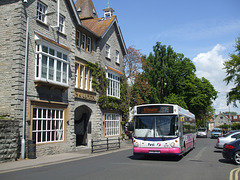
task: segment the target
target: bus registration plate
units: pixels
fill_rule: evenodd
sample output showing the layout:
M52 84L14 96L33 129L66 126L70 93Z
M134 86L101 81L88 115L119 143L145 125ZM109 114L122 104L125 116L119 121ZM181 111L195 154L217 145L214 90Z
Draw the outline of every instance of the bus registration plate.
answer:
M154 154L160 154L160 151L155 150L151 150L150 152L149 150L149 153Z

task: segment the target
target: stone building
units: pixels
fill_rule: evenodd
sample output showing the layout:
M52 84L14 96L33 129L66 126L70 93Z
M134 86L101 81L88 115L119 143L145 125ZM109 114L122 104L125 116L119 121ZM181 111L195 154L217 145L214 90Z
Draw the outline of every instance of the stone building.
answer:
M123 57L127 53L125 44L116 17L112 15L114 9L110 8L104 9L105 17L99 18L91 0L77 0L75 4L73 0L0 0L0 7L1 12L0 17L1 27L0 42L0 47L1 60L0 72L3 78L1 78L0 101L1 99L0 112L1 116L5 116L18 122L19 136L20 142L17 147L21 150L22 159L27 156L27 144L28 140L32 140L36 142L36 154L39 156L77 150L80 145L88 146L91 139L102 139L108 137L116 137L121 135L121 112L100 108L97 102L99 95L92 86L93 80L92 70L88 66L89 63L97 64L105 70L109 84L106 95L118 98L120 98L120 78L123 74Z

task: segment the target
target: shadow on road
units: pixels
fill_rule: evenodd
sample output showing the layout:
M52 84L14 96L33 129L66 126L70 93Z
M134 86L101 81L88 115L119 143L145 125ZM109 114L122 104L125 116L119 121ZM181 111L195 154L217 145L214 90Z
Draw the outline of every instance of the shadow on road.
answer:
M151 155L134 155L127 157L130 158L132 160L142 160L157 161L165 161L172 162L170 161L174 162L179 161L182 159L182 156L167 156Z
M214 150L215 153L222 153L222 150Z
M233 161L234 160L226 159L219 159L219 162L226 164L234 164Z

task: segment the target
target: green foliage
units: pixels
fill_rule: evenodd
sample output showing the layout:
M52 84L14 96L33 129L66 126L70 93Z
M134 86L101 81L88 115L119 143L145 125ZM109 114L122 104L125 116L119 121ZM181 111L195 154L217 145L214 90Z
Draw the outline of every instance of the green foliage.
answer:
M99 67L98 63L95 64L88 62L87 67L91 69L92 70L93 80L92 85L95 90L99 93L98 105L99 105L101 109L114 110L120 111L122 114L122 123L124 124L128 121L129 115L129 95L126 78L122 77L121 76L120 91L120 95L121 99L115 98L116 97L111 97L106 95L106 89L108 86L108 80L106 77L106 73L103 68Z
M205 127L206 126L205 122L206 121L202 119L198 119L197 123L196 121L196 126L197 128L201 127Z
M236 53L238 54L230 54L230 59L224 63L224 68L226 71L227 77L223 80L228 84L231 82L233 82L235 86L235 87L231 89L227 96L229 105L232 101L233 103L233 105L237 107L237 102L239 102L240 100L240 38L239 36L236 42Z
M219 128L226 130L230 129L229 128L229 125L225 124L224 125L220 125Z
M100 96L102 95L106 95L106 88L108 85L108 79L106 77L106 73L103 68L99 67L98 63L93 64L93 63L88 62L87 67L92 70L92 74L93 78L92 82L92 86L100 95Z
M198 78L195 73L196 72L196 68L190 59L185 57L181 54L174 52L171 46L167 46L163 45L158 41L153 48L153 52L147 57L143 57L143 70L142 74L137 76L142 78L135 80L135 84L133 85L132 92L131 106L147 103L165 103L176 104L186 109L195 114L197 120L199 121L209 119L211 114L214 110L212 106L212 102L217 96L217 92L212 85L207 79L203 78ZM143 90L143 85L148 87L146 91ZM150 91L150 93L146 92Z
M135 82L131 88L130 101L130 106L132 107L136 105L147 103L150 103L150 99L152 92L153 94L154 89L152 89L148 82L148 81L144 76L143 74L138 74L135 78Z
M180 106L185 109L189 109L188 108L184 100L184 97L182 96L177 95L173 93L171 94L167 97L164 98L164 103L169 104L176 104Z
M203 78L199 78L195 75L191 75L186 78L184 91L185 101L188 106L189 110L193 113L194 113L198 120L199 119L205 119L210 116L213 112L212 104L212 100L215 100L217 96L217 91L215 90L213 86L207 79Z
M231 126L232 131L233 130L237 130L240 129L240 123L233 123Z

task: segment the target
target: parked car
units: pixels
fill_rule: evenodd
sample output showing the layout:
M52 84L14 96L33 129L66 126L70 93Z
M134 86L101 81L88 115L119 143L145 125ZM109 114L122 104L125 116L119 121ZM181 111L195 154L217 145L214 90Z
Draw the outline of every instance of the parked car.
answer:
M220 129L222 128L213 128L212 132L211 133L211 138L217 138L222 136L223 134L222 130Z
M229 131L224 134L223 133L223 137L224 137L235 132L240 131L240 130L231 130Z
M225 143L228 143L236 140L240 138L240 132L238 131L233 133L232 133L228 135L225 137L219 137L217 142L215 148L221 149L223 148Z
M200 127L202 128L198 128L197 131L197 137L203 137L207 138L207 134L208 132L206 127Z
M233 141L226 144L225 144L223 149L222 154L225 159L229 159L234 161L236 164L240 165L240 139Z

